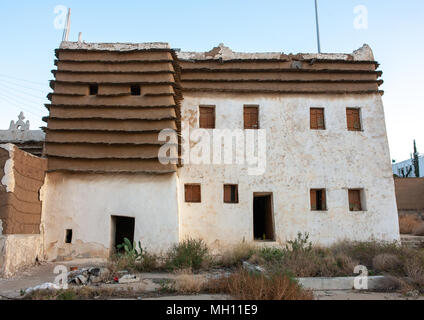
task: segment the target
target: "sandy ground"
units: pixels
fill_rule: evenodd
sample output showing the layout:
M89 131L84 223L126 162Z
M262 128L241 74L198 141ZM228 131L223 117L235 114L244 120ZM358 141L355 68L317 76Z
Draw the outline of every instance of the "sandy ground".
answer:
M16 299L20 298L22 290L47 282L53 282L56 276L53 272L55 265L64 265L68 267L75 266L79 268L97 266L105 266L107 261L98 259L83 259L63 262L50 262L29 268L21 272L12 278L6 279L0 279L0 299ZM368 292L348 290L335 290L331 291L315 291L314 293L317 300L424 300L424 296L414 297L407 297L398 293L390 292ZM176 275L171 273L143 273L139 275L141 279L139 282L128 284L102 284L101 287L112 287L121 290L126 290L130 287L134 292L140 292L153 293L160 288L160 281L163 279L175 279ZM175 295L165 294L158 296L154 293L152 296L138 297L138 299L147 300L228 300L231 298L226 295L211 295L207 294L189 295Z

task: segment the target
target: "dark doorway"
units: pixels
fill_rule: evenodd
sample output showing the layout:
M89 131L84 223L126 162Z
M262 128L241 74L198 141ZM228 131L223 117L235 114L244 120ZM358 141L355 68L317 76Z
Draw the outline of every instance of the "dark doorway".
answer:
M254 199L253 208L254 240L266 240L271 241L275 240L274 233L274 228L272 206L272 194L258 195L254 194Z
M114 244L113 245L116 250L119 250L115 247L120 244L124 243L124 238L128 238L132 244L134 241L134 234L135 222L135 218L127 217L116 216L112 216L113 231L112 236L114 240Z

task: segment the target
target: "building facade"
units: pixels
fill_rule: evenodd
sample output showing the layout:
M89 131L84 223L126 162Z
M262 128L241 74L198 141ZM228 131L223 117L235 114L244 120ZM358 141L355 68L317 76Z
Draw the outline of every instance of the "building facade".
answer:
M351 54L325 54L237 53L222 44L208 52L178 52L163 43L131 44L108 44L63 42L56 52L57 58L48 117L44 153L48 160L47 174L40 195L43 204L42 227L47 258L108 256L124 236L138 241L150 252L160 252L186 237L200 238L218 252L243 241L261 244L281 244L296 237L298 232L307 232L315 244L329 245L340 240L370 240L399 241L399 232L395 196L381 94L378 88L382 82L371 49L366 45Z
M403 178L401 177L409 178L416 177L414 167L413 161L412 159L408 159L403 161L392 164L392 168L393 174L397 175L397 176ZM424 170L424 156L420 155L419 157L418 155L418 162L419 168L423 168ZM419 173L419 177L424 177L424 171L420 169Z

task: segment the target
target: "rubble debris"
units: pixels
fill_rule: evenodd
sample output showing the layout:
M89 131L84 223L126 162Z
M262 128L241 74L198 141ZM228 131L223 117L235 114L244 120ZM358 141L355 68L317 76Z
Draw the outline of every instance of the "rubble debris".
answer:
M120 278L119 279L119 284L129 283L138 282L140 281L140 278L135 275L134 275L129 274L125 275Z
M94 267L92 267L88 268L79 269L72 271L68 272L68 283L72 284L81 285L86 285L88 284L101 282L109 272L110 271L106 268Z
M53 283L47 282L45 283L43 283L43 284L28 288L25 290L25 294L28 294L35 291L42 290L58 290L62 288L58 285Z
M266 271L261 267L259 265L255 265L250 263L246 261L243 261L243 268L248 271L251 272L257 272L262 273Z

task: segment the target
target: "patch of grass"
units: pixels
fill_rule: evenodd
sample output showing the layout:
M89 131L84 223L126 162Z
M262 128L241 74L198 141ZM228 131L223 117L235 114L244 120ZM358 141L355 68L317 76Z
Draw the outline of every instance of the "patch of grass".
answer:
M244 242L240 242L242 243L237 244L228 250L224 252L222 256L218 260L216 263L220 266L229 267L233 267L241 264L241 262L245 260L249 260L255 253L257 249L253 244Z
M150 254L144 250L142 255L138 257L134 255L123 253L118 253L112 256L108 265L110 272L111 277L115 276L118 271L123 270L127 270L130 272L150 272L161 268L160 261L160 257L154 254Z
M205 243L201 240L188 238L177 244L176 244L168 251L165 264L167 269L171 270L182 269L188 269L197 270L201 268L203 264L208 261L209 252L208 248Z
M185 269L177 271L177 277L175 280L175 290L180 293L185 294L190 294L197 293L201 292L203 288L206 281L205 276L201 275L194 275L191 269Z
M131 290L115 290L114 288L94 287L83 286L81 287L71 287L67 289L55 290L40 290L34 291L23 297L24 300L81 300L102 299L119 296L120 297L127 296L131 296L132 293Z
M240 268L238 271L226 278L211 280L206 285L205 290L212 293L223 293L231 295L234 299L241 300L313 300L313 294L311 291L303 289L298 283L285 274L273 274L269 276L262 274L251 273Z

